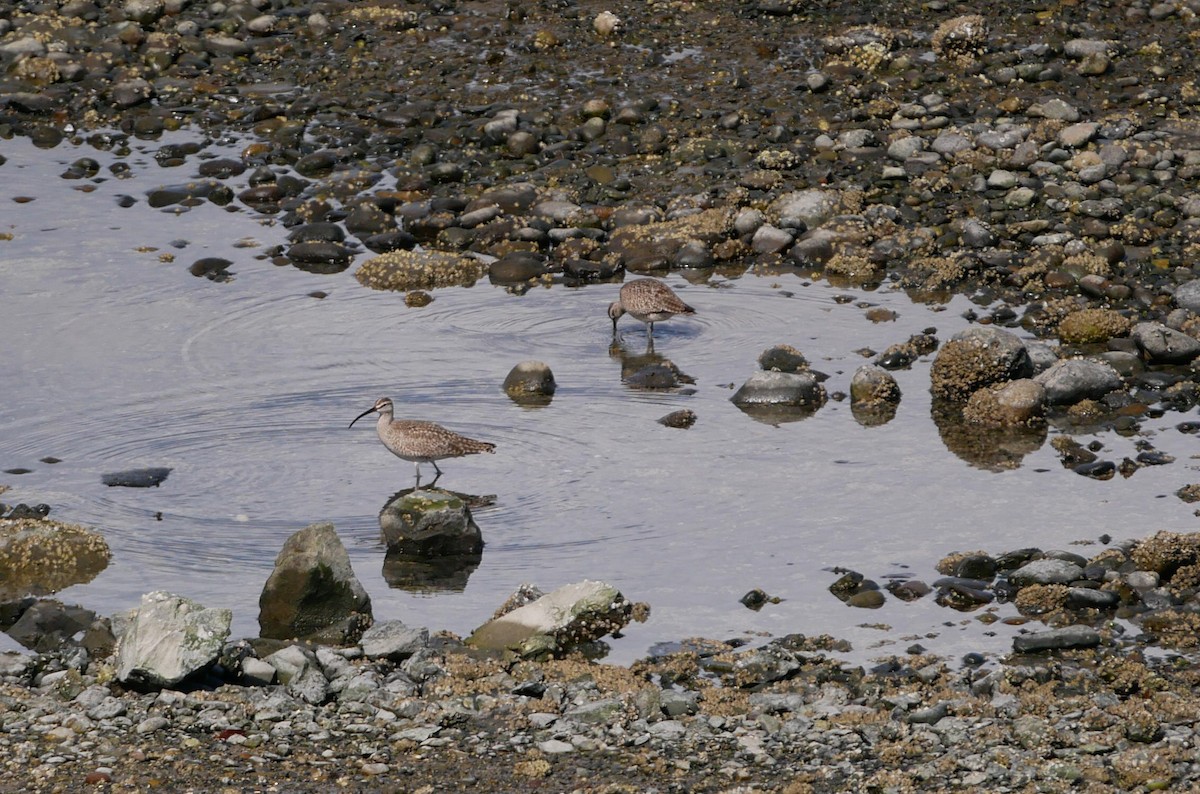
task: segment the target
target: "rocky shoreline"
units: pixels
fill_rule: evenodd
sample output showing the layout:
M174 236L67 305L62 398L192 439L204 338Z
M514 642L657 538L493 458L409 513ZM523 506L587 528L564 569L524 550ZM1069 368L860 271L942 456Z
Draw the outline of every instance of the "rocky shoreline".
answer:
M25 136L47 149L68 141L95 148L64 171L65 180L120 174L130 141L189 127L198 141L158 147L159 162L194 163L193 178L122 203L181 210L202 201L278 219L290 237L269 253L277 263L333 275L351 267L364 287L402 291L413 309L436 299L435 288L488 279L518 292L538 283L582 284L674 269L699 277L785 270L856 286L895 285L924 302L964 293L990 308L972 331L948 341L914 336L870 357L850 394L860 422L885 422L900 393L886 373L940 348L931 375L939 431L956 454L985 469L1012 466L1053 427L1063 464L1096 480L1174 462L1145 440L1137 460L1107 461L1069 436L1081 428L1137 435L1141 419L1191 411L1199 403L1200 287L1194 265L1200 182L1194 73L1196 2L1056 5L987 2L966 15L943 3L816 4L774 0L721 4L437 2L418 6L346 2L134 0L109 4L78 1L16 5L0 17L0 137ZM1051 628L1031 633L1002 661L930 659L918 647L867 672L831 659L837 640L791 635L748 650L713 640L681 644L625 669L569 658L523 658L434 633L400 654L373 656L359 643L258 647L235 643L200 677L145 693L121 684L104 648L76 641L34 654L0 654L0 746L5 749L3 791L149 790L680 791L1069 791L1191 790L1199 783L1195 536L1159 536L1084 559L1062 552L1031 553L1018 563L976 552L945 562L938 603L984 614L998 597ZM751 406L811 410L827 397L799 351L774 350L744 397ZM834 594L868 608L886 591L848 573ZM187 264L192 275L221 282L237 277L234 262L208 257ZM247 140L239 158L211 157L210 142L231 133ZM1020 342L1003 327L1019 327L1040 341ZM1183 484L1176 496L1194 502L1197 486ZM892 597L924 596L900 582ZM1037 579L1011 575L1034 562Z

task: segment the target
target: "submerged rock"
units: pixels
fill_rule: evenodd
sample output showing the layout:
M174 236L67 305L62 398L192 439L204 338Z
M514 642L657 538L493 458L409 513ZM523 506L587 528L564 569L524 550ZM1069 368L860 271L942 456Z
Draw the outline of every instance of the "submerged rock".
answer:
M355 273L355 278L362 284L376 290L408 291L460 285L465 286L473 285L487 270L487 266L474 257L449 252L432 250L419 251L393 250L370 259L363 263Z
M544 404L548 403L556 390L556 383L553 374L548 365L540 361L523 361L512 368L506 377L503 386L506 393L514 402L523 403Z
M0 600L13 600L28 594L42 595L56 592L72 585L90 581L108 565L112 553L101 534L84 527L45 519L24 518L15 520L4 519L0 522Z
M818 408L826 401L826 391L815 375L807 372L801 373L793 373L773 371L763 371L754 373L736 392L730 400L740 407L779 406Z
M107 486L114 487L123 487L140 488L157 487L166 480L172 469L168 467L150 467L146 468L127 470L102 475L102 483Z
M259 624L262 637L280 639L300 638L336 645L353 644L372 621L371 600L352 570L349 556L332 524L312 524L289 537L276 559L275 567L267 581L260 596Z
M1034 380L1045 388L1045 396L1047 403L1054 405L1071 405L1086 399L1099 399L1110 392L1123 388L1123 380L1113 367L1106 362L1089 359L1068 359L1059 361L1045 371L1035 376Z
M230 609L206 608L194 601L162 591L145 594L119 639L116 659L117 677L122 683L139 688L168 688L200 673L216 661L230 632L232 613Z

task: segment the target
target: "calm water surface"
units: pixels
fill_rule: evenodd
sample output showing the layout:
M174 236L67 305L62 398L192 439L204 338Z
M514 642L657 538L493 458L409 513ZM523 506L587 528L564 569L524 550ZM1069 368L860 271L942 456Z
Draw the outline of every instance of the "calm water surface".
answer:
M863 612L846 607L826 591L840 565L877 579L905 571L932 582L934 562L952 550L1060 547L1108 533L1118 539L1196 526L1193 509L1171 494L1195 478L1194 439L1174 430L1179 413L1148 421L1145 434L1179 461L1100 483L1063 469L1047 443L1010 470L995 473L973 466L944 445L929 413L928 358L897 374L904 398L893 422L868 429L854 420L848 402L832 402L808 419L776 425L756 421L728 401L765 348L793 344L829 377L827 389L846 391L864 346L879 350L933 325L943 341L965 326L966 298L941 307L915 304L899 291L856 292L786 273L728 279L709 274L672 274L668 280L699 314L657 326L655 351L695 379L694 392L644 392L625 387L605 310L617 286L536 288L521 296L488 284L437 291L430 307L407 309L400 294L371 292L346 273L318 276L270 263L262 253L286 234L268 219L206 205L181 213L149 209L145 191L191 178L196 163L161 169L151 156L160 143L136 144L132 179L63 180L65 164L96 151L64 145L49 151L1 140L0 230L14 237L0 243L0 372L0 469L32 468L32 473L0 476L12 488L3 501L49 502L54 517L99 528L114 551L112 565L93 581L59 594L105 614L134 606L142 593L161 588L233 610L236 636L257 633L257 598L285 538L310 522L334 522L378 617L467 634L524 581L549 589L585 578L606 580L654 609L650 620L612 641L611 660L628 663L662 640L830 633L853 641L857 660L903 650L916 639L936 653L1005 652L1014 629L939 607L930 599ZM368 421L347 430L348 422L385 394L396 399L398 416L431 420L498 445L497 454L445 461L442 487L497 498L475 514L487 544L480 565L445 590L406 591L386 582L376 514L392 493L411 484L412 466L384 450ZM527 358L548 362L560 386L550 406L526 409L509 401L499 386L510 367ZM173 468L159 489L108 488L102 473L145 466ZM206 255L232 259L233 281L218 284L188 274L188 265ZM1098 435L1110 459L1136 455L1135 438ZM737 601L754 586L785 600L752 613ZM662 427L655 420L683 407L700 417L689 431ZM626 317L621 324L627 354L644 353L643 327ZM895 310L895 322L871 323L866 303ZM118 207L119 194L140 198L132 208Z

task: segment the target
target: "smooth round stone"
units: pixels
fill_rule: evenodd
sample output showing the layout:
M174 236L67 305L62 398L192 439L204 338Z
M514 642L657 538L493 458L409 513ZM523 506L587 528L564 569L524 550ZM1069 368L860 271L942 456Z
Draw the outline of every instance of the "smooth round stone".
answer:
M550 367L542 361L523 361L513 367L504 380L503 387L507 395L516 402L534 401L547 402L556 390L556 383Z

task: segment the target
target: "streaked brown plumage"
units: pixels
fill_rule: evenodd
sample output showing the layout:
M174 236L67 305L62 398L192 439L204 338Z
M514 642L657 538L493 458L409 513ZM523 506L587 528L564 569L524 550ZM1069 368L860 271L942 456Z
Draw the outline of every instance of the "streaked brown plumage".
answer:
M468 438L429 421L393 419L394 405L390 398L382 397L369 409L358 416L350 423L350 427L369 413L378 412L377 434L386 448L398 457L415 463L418 482L420 477L419 466L423 461L433 464L438 477L442 472L436 464L437 460L484 452L493 453L495 448L494 444Z
M660 281L649 278L639 278L624 284L619 293L619 299L609 306L608 313L613 322L613 330L616 334L617 321L622 315L627 313L648 326L648 336L653 337L653 323L666 320L678 314L694 314L695 310L679 298L670 287Z

